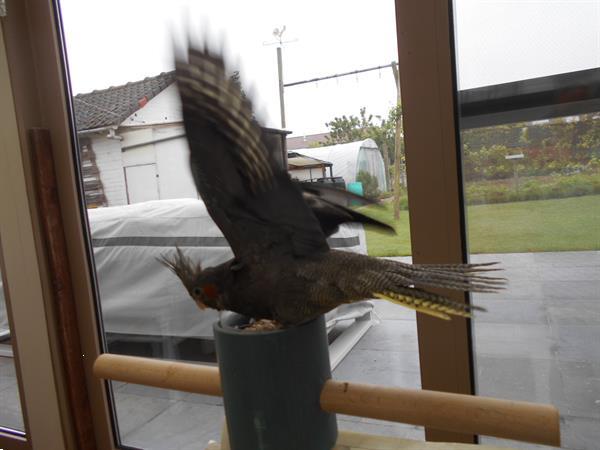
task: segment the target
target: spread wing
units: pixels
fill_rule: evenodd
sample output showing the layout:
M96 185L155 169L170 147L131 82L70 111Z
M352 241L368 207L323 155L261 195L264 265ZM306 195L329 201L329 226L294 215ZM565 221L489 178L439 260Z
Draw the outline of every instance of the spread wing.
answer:
M335 188L328 188L320 186L315 188L312 184L302 184L303 196L305 201L317 218L325 235L328 236L338 231L339 225L348 222L357 222L374 228L386 234L395 234L394 228L389 225L372 218L352 209L346 207L340 203L356 202L360 204L373 204L375 202L352 193Z
M239 84L226 75L223 59L208 50L189 48L187 61L176 61L176 78L182 103L184 123L190 150L190 165L196 187L214 221L220 228L238 259L252 258L263 252L300 256L329 251L325 235L317 219L303 199L301 190L290 179L284 169L278 166L269 150L272 146L253 116L252 104L243 94Z

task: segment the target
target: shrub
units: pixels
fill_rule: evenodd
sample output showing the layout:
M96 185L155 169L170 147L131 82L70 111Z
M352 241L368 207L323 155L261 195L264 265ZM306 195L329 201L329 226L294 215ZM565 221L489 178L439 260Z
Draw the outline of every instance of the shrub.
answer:
M371 199L375 199L379 197L380 193L378 186L378 181L377 177L367 172L363 171L359 171L356 180L362 183L364 196Z

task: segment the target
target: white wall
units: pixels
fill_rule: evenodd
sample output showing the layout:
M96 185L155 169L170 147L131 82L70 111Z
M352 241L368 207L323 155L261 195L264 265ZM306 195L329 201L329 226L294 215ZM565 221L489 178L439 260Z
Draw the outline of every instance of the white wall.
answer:
M91 145L96 157L96 163L99 170L106 198L109 206L117 206L127 204L125 181L121 152L121 141L107 138L105 134L98 134L91 136Z
M121 127L118 131L119 136L122 138L121 145L123 150L144 144L152 143L154 139L152 129L151 127L139 127L135 128L131 127Z
M121 127L138 126L143 126L180 122L183 120L179 96L175 84L172 84L152 99L142 108L131 115L120 125Z
M300 180L300 181L314 179L323 177L323 170L320 168L315 168L311 169L299 169L289 170L290 177ZM312 172L312 178L311 175L311 170Z
M172 139L164 140L164 136L171 133L172 131L160 128L154 129L154 135L157 141L154 145L159 176L160 199L192 198L198 198L197 192L189 166L189 152L186 138L182 136Z
M159 193L156 163L130 166L125 167L125 176L127 188L127 197L130 204L143 202L160 199Z
M169 124L167 125L158 125L148 128L124 128L121 134L123 147L122 160L123 167L128 167L149 164L156 164L156 169L158 176L159 199L194 198L198 197L189 166L189 152L182 124Z
M189 152L182 123L181 106L175 85L172 85L152 99L142 108L125 120L118 128L117 133L123 140L108 139L103 135L96 135L91 139L109 207L127 204L127 189L124 168L155 163L158 176L158 187L160 199L191 198L198 198L198 196L189 167Z
M139 165L156 163L156 160L154 148L154 144L150 143L147 144L127 149L123 149L122 156L122 167L126 167Z

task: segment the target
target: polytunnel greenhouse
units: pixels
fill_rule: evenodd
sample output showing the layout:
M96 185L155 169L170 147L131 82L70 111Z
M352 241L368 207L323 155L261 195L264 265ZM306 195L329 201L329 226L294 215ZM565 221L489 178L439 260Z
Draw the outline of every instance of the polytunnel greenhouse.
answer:
M346 184L355 182L359 172L364 171L376 177L378 182L378 189L381 191L386 191L386 176L384 162L377 145L373 139L367 139L366 140L323 147L301 149L295 150L296 153L323 161L328 162L332 164L332 173L334 177L343 177Z

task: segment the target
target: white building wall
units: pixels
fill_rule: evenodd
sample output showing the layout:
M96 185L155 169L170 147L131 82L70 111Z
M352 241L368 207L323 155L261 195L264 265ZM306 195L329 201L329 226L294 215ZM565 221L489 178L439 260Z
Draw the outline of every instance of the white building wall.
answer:
M301 181L314 179L323 177L323 170L320 168L314 168L310 169L299 169L289 170L290 177L297 179Z
M149 127L136 127L138 128L129 127L120 129L120 134L123 138L122 145L123 150L126 150L148 144L154 144L163 141L172 140L180 137L185 139L185 131L183 125L180 123L172 123L170 124L157 125ZM185 145L187 150L187 144L183 144Z
M126 119L118 128L117 133L123 140L109 139L100 135L92 138L92 144L109 206L127 205L127 189L124 169L135 165L156 164L160 199L198 198L198 196L189 167L189 153L182 120L181 106L176 86L171 85L151 100L142 108Z
M181 104L176 85L172 84L148 102L145 106L128 117L121 125L121 127L136 126L143 126L164 124L183 121Z
M119 135L122 139L121 144L123 150L137 146L153 142L153 135L151 127L140 127L136 128L126 127L128 128L121 127L119 130Z
M105 195L109 206L118 206L127 204L125 182L121 152L121 141L114 139L110 139L102 135L95 135L91 137L92 148L95 154L97 167L98 167L103 185Z
M122 155L122 166L125 167L148 164L152 164L156 163L156 160L154 147L153 143L144 145L128 149L124 149Z
M159 199L198 198L198 197L189 166L189 152L183 126L179 124L158 125L148 128L127 128L120 134L123 138L123 167L127 167L148 164L156 164L156 171L158 175Z
M187 142L185 137L176 137L178 138L167 140L162 140L158 139L154 145L159 176L160 199L198 198L198 195L189 166L189 152ZM162 130L156 129L156 137L160 136Z

